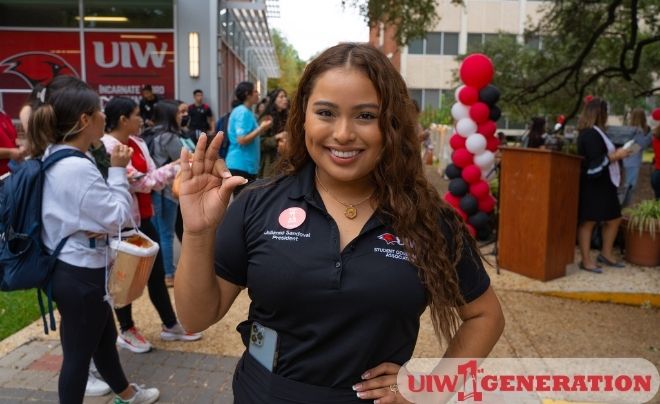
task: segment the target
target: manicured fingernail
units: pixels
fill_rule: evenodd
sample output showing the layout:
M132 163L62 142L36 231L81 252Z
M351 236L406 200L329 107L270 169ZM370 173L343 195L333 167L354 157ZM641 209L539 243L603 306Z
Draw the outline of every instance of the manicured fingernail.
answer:
M357 385L353 385L352 388L355 391L361 390L362 386L361 384L355 384Z
M248 179L244 179L243 185L247 184L248 183Z
M361 392L357 392L356 394L358 398L362 398L364 395L365 394Z
M378 400L374 400L374 404L378 404L381 402Z
M222 177L225 178L230 178L232 176L230 172L229 171L225 171L222 173Z
M368 379L370 375L370 374L371 373L367 372L365 373L360 377L363 379Z

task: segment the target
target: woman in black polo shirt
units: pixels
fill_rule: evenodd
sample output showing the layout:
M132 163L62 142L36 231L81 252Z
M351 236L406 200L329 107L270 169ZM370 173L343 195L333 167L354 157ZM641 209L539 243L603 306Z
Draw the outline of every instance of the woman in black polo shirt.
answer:
M426 180L421 160L412 103L402 78L383 54L367 45L342 44L327 50L307 66L291 108L287 127L290 137L287 173L256 185L226 208L233 188L244 183L242 177L232 177L216 158L221 139L215 138L205 154L206 137L201 137L191 167L183 168L180 199L185 228L175 292L179 316L186 329L200 331L223 318L242 288L247 287L252 301L247 321L237 326L248 348L253 322L277 332L277 351L272 372L263 367L263 355L246 352L237 366L233 386L236 403L269 402L359 403L369 400L381 403L407 402L397 391L396 375L401 365L411 358L419 331L419 318L429 304L436 334L450 341L445 354L450 357L486 357L498 339L505 324L500 307L466 226Z

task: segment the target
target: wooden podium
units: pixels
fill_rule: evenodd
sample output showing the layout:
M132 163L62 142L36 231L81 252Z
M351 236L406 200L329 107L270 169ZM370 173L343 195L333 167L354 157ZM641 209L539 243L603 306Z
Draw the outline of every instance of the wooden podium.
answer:
M576 240L580 165L581 157L547 150L509 147L502 147L499 199L498 255L500 267L536 279L545 281L557 278L565 275L567 265L574 262Z

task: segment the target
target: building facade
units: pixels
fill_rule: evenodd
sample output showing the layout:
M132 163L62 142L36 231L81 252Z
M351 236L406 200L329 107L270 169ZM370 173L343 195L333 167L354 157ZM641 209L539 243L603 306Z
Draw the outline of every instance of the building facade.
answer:
M277 77L279 70L268 28L266 0L115 0L111 2L100 0L0 0L0 107L15 119L23 102L36 84L48 84L55 75L66 74L76 76L90 84L99 94L104 102L115 96L128 96L138 101L142 85L149 84L160 98L176 98L191 103L193 91L198 88L204 90L206 101L217 114L228 110L235 83L248 79L265 87L268 77Z
M463 5L457 5L448 0L438 0L436 9L441 18L432 31L426 33L425 37L413 40L405 47L398 49L394 40L392 28L377 26L372 28L370 34L370 43L380 48L392 61L399 70L408 85L412 98L416 100L422 108L437 108L442 105L443 100L453 103L454 91L458 84L454 77L454 73L459 67L456 56L473 52L477 46L500 35L510 35L512 39L536 48L542 48L542 37L524 38L524 28L528 21L534 23L540 18L543 1L521 0L464 0ZM509 126L505 119L498 123L504 126Z

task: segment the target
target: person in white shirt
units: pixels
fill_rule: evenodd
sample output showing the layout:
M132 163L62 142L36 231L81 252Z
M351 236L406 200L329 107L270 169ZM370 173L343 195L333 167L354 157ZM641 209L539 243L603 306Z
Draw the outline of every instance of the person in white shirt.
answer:
M142 388L135 384L129 384L122 369L115 344L117 334L110 305L105 300L106 267L108 262L107 235L117 234L124 223L130 223L131 201L125 167L131 158L132 150L124 145L113 150L107 183L88 153L87 157L72 157L61 160L46 172L43 193L42 224L42 241L51 253L63 238L69 237L57 258L52 276L53 298L61 315L60 336L63 353L63 360L58 386L60 403L82 403L92 356L100 373L117 395L114 403L152 403L159 398L159 390ZM45 96L46 102L39 105L29 117L28 136L33 157L45 158L61 149L71 149L86 153L92 144L102 138L105 121L98 95L82 81L74 81L68 86Z

